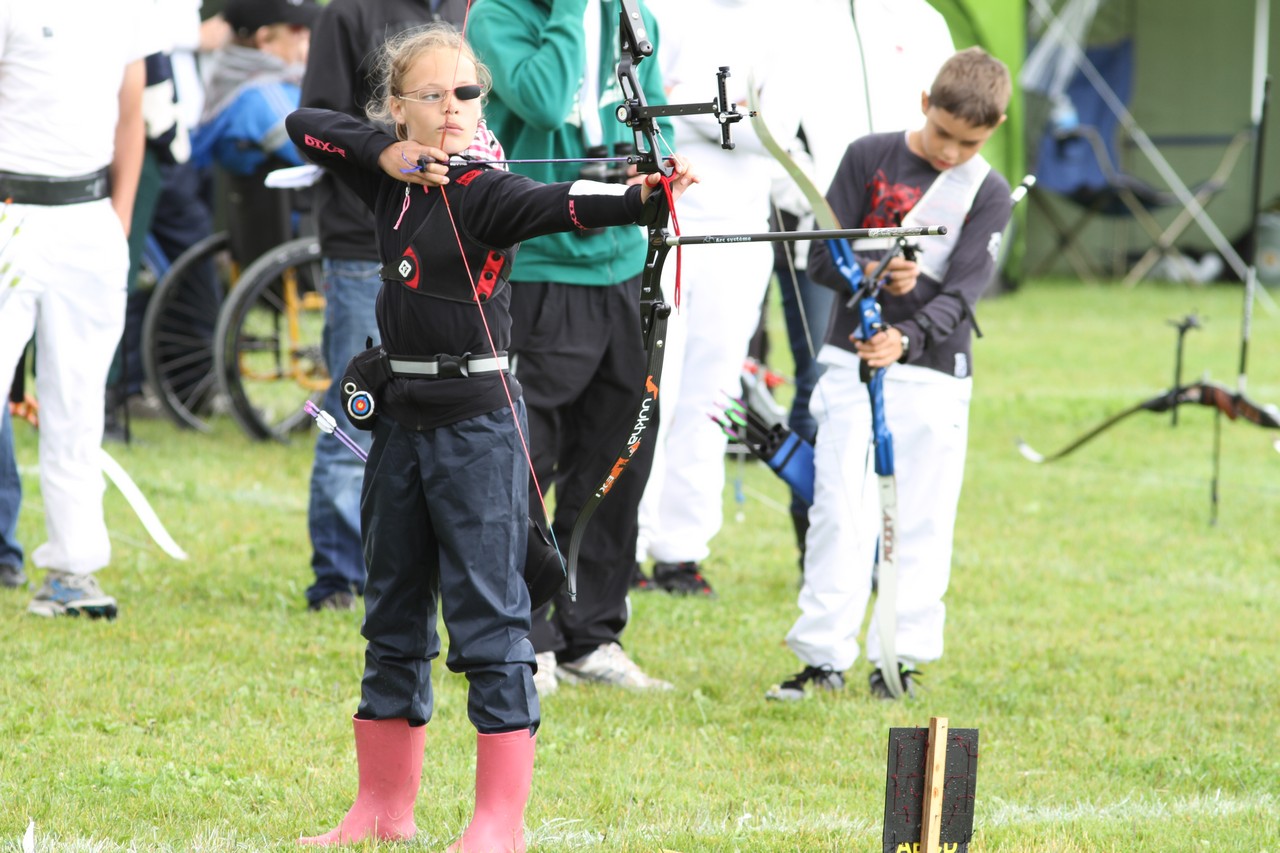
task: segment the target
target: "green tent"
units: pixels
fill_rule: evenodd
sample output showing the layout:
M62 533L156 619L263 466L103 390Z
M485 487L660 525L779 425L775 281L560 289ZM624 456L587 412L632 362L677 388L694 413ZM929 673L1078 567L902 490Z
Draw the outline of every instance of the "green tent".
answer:
M1253 0L1233 0L1207 5L1197 0L1102 0L1084 41L1086 47L1113 44L1124 39L1132 39L1134 65L1131 97L1127 106L1134 119L1182 181L1190 187L1208 178L1220 161L1232 136L1252 129L1254 34L1258 4ZM1096 217L1083 232L1080 247L1102 269L1123 273L1153 242L1130 216ZM1205 212L1225 238L1239 248L1251 225L1254 145L1250 141L1227 179L1225 187L1205 204ZM1046 216L1052 212L1065 222L1078 215L1078 208L1053 194L1043 193L1028 209L1026 268L1045 268L1046 274L1072 275L1074 271L1060 251L1056 229ZM1169 186L1149 157L1121 133L1117 147L1123 170L1161 189ZM1044 131L1047 108L1040 95L1026 94L1023 102L1029 168L1035 169L1036 146ZM1280 202L1280 145L1267 145L1261 198L1264 208ZM1214 249L1209 236L1195 223L1176 242L1178 248L1196 256ZM1272 14L1262 44L1280 37L1280 18ZM1267 66L1272 80L1280 73L1280 53L1272 51ZM1175 206L1158 212L1156 219L1166 227L1179 211ZM1065 0L1051 0L1055 12L1063 9Z
M1016 79L1026 53L1025 42L1026 0L930 0L931 4L945 17L957 50L977 44L1007 64ZM983 153L996 169L1014 185L1025 175L1024 110L1021 94L1015 85L1014 98L1008 110L1008 121L989 141Z

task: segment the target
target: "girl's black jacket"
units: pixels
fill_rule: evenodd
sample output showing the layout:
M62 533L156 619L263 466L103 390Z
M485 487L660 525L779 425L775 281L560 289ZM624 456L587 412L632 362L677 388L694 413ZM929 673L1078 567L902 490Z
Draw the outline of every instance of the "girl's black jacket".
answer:
M659 192L645 205L640 187L584 181L546 184L475 161L456 159L450 164L449 183L442 188L427 188L392 178L379 167L379 155L398 140L374 126L336 111L304 109L292 113L285 122L291 138L309 159L331 171L373 210L383 281L375 308L382 345L392 357L479 356L505 352L510 340L510 289L507 278L519 241L550 233L637 223L656 215ZM497 372L458 378L392 380L379 395L379 410L410 429L429 429L454 423L509 405ZM518 382L508 379L513 400L520 392ZM329 366L339 376L342 366Z

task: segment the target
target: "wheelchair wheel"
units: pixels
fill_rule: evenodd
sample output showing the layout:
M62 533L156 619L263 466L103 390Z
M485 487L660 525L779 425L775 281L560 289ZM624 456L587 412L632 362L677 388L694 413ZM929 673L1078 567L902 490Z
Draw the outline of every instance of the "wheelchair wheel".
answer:
M216 233L196 243L176 259L155 286L143 322L141 348L144 374L169 418L178 426L209 432L207 418L216 392L213 345L218 312L234 272L228 249L228 234Z
M251 438L287 440L291 432L308 427L311 420L302 408L307 400L318 401L330 382L322 357L324 310L319 242L314 236L291 240L264 254L244 271L219 313L214 346L217 386L229 401L232 416Z

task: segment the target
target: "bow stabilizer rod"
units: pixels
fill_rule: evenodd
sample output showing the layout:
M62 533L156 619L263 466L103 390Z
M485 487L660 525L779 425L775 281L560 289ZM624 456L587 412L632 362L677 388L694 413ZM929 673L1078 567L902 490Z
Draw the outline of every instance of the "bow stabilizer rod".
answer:
M926 236L941 236L947 233L947 226L925 226L919 227L842 229L832 229L795 232L773 232L715 235L680 235L660 234L661 245L672 247L692 245L723 244L758 242L782 242L823 240L891 238L898 239Z

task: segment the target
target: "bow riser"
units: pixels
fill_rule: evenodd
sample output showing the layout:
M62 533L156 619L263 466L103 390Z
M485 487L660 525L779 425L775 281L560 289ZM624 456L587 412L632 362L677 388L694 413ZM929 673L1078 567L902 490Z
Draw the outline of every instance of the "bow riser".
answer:
M1232 420L1242 419L1264 428L1280 429L1280 415L1273 411L1258 405L1243 395L1215 383L1198 383L1186 388L1181 402L1193 402L1215 408Z

